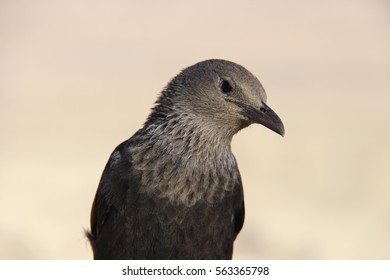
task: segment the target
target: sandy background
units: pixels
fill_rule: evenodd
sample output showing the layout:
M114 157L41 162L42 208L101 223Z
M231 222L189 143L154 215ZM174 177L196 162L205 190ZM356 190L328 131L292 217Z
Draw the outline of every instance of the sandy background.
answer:
M83 235L83 228L89 226L90 209L101 173L110 154L116 145L131 136L144 122L157 95L170 79L183 68L209 58L224 58L241 64L258 76L268 93L268 103L284 121L286 132L285 139L261 126L253 126L239 133L234 139L233 148L239 164L245 189L247 214L244 227L235 245L235 259L390 259L390 2L385 0L271 1L114 1L89 1L14 0L0 2L0 259L90 259L92 255L89 245Z

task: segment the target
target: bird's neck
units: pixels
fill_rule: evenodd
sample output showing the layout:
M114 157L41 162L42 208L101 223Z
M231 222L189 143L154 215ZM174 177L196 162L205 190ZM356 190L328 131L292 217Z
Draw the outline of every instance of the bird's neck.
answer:
M167 197L174 203L192 205L201 199L213 204L217 194L220 198L224 192L231 192L239 176L236 161L231 151L231 136L221 133L221 128L215 128L211 125L184 118L171 119L164 122L146 124L138 135L138 144L132 147L131 151L134 168L141 171L142 183L141 191L152 192L162 197Z

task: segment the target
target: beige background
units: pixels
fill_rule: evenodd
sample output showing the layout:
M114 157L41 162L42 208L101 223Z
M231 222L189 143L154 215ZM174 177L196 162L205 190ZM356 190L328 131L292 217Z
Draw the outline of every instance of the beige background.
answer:
M89 226L89 211L103 167L115 146L132 135L144 122L157 95L170 79L184 67L209 58L224 58L241 64L258 76L268 93L268 103L284 121L286 132L285 139L261 126L253 126L239 133L234 139L233 148L239 164L245 189L247 214L244 227L235 245L235 259L390 259L390 2L385 0L269 1L102 1L0 0L0 259L90 259L92 255L82 229Z

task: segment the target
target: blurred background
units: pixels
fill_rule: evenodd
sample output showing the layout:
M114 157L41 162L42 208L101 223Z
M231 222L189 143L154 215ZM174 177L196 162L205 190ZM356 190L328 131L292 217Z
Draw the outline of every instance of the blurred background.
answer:
M141 127L162 88L183 68L208 58L223 58L243 65L258 77L268 93L268 103L280 116L287 128L284 138L259 125L245 129L234 138L233 149L240 167L246 198L246 219L244 227L235 244L234 259L390 259L390 2L386 0L206 1L100 1L0 0L0 259L92 259L92 252L82 230L89 227L90 210L101 173L112 150Z

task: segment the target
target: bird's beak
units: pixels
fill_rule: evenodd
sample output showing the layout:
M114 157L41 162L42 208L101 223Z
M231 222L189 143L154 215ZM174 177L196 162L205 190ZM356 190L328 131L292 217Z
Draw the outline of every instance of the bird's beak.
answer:
M264 103L263 102L259 110L254 110L254 112L252 120L265 126L266 127L279 134L283 137L285 133L284 125L278 115L269 107Z
M238 102L234 102L242 109L241 114L246 117L252 121L263 125L273 131L284 137L285 132L283 123L279 117L272 109L262 102L260 108L256 108L252 106Z

